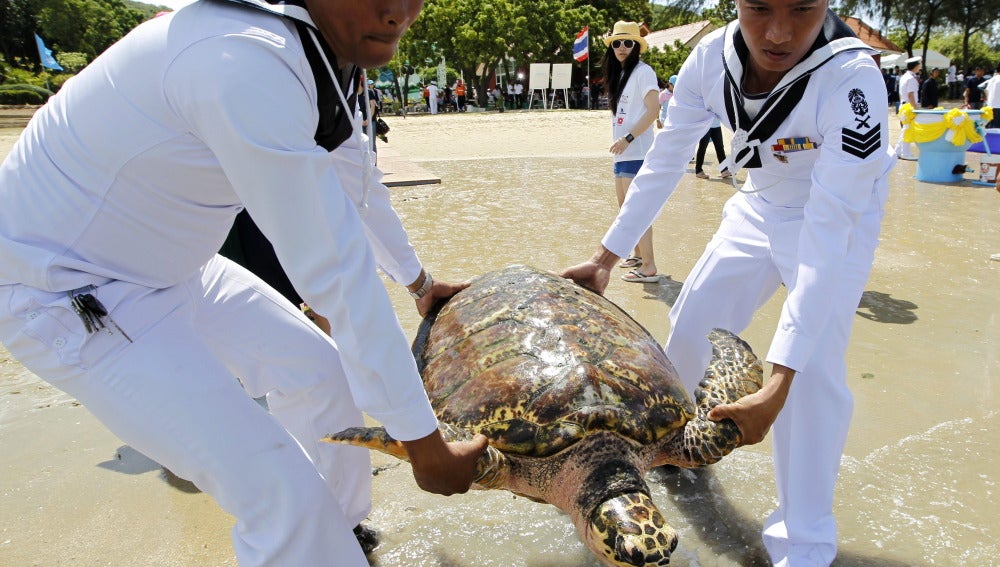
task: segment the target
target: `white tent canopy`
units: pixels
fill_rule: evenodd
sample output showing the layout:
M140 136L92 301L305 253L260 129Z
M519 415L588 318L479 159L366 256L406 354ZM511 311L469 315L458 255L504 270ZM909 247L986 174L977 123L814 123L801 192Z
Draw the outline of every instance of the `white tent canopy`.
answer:
M928 49L925 60L922 65L927 72L936 67L946 71L950 63L949 59L941 53L934 50ZM905 62L909 58L906 53L885 53L881 58L880 68L890 68L897 66L901 69L905 69ZM923 51L916 51L913 56L921 56Z

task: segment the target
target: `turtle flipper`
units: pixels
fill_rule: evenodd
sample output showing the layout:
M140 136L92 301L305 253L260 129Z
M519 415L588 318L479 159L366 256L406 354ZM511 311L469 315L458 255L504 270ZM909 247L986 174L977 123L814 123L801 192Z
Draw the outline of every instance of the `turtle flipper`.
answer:
M409 455L401 442L391 437L383 427L353 427L320 438L322 442L347 444L366 448L384 453L409 463ZM478 459L473 482L476 488L490 489L504 487L509 473L509 467L506 457L494 447L488 446L482 456ZM439 422L439 428L445 441L449 442L470 440L473 436L466 431L448 424Z
M712 343L713 355L704 377L695 391L696 416L685 425L683 434L665 448L664 461L689 468L715 463L741 444L742 437L740 430L732 420L712 421L707 417L712 408L721 404L734 403L741 398L759 390L763 384L763 366L747 343L731 332L717 328L709 333L708 340Z
M320 441L331 443L347 444L362 447L381 452L408 462L409 458L405 448L399 441L391 437L383 427L352 427L333 434L325 435Z

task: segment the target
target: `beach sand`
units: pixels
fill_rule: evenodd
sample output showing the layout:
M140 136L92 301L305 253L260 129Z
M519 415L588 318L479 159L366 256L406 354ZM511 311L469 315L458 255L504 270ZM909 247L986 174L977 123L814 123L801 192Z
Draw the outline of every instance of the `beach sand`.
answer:
M843 547L836 565L992 564L1000 553L995 428L1000 367L995 346L1000 334L1000 263L988 260L1000 248L997 227L999 197L993 190L969 183L979 175L968 173L963 184L926 184L913 180L915 163L900 161L895 170L883 242L859 315L849 359L849 374L857 405L837 502ZM388 118L391 148L442 178L442 185L393 188L393 200L425 262L438 278L460 280L509 263L525 261L553 271L589 257L615 212L610 163L610 118L607 112L539 111ZM233 520L209 498L115 438L74 400L41 381L0 351L0 566L147 566L182 567L235 565L229 539ZM479 493L449 498L428 495L415 489L408 467L377 455L373 523L383 534L383 544L371 558L374 566L595 565L564 518L552 509L501 493ZM707 472L656 481L654 491L682 532L675 565L753 565L762 562L756 531L774 500L769 468L769 442L741 450ZM684 278L717 224L719 209L733 187L717 178L710 148L709 182L687 175L654 227L659 269L673 275L660 284L639 285L613 281L607 293L663 341L669 329L666 315ZM780 297L770 302L745 335L758 352L764 352L780 306ZM419 320L411 302L399 287L386 283L406 333L412 338ZM5 156L18 133L18 119L0 123L0 156ZM977 155L968 153L970 167L977 167ZM892 142L898 137L898 124L892 123Z

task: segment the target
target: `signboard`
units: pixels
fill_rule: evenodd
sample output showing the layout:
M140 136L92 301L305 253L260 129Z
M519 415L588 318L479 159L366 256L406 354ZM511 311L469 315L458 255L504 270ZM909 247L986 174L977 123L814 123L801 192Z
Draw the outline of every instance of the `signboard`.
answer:
M567 89L571 87L572 71L573 64L568 63L552 64L552 72L551 89Z
M529 84L529 89L533 91L536 90L547 90L549 87L549 76L551 64L549 63L530 63Z

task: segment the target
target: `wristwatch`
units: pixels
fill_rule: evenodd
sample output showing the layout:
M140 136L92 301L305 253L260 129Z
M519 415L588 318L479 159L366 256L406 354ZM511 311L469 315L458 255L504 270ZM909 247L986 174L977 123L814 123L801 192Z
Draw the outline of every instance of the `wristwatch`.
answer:
M626 142L630 143L634 140L634 136L630 133L628 133L625 137Z
M413 298L417 300L421 299L429 292L433 284L433 280L431 275L429 272L425 272L425 277L419 288L415 291L408 291L409 295Z

